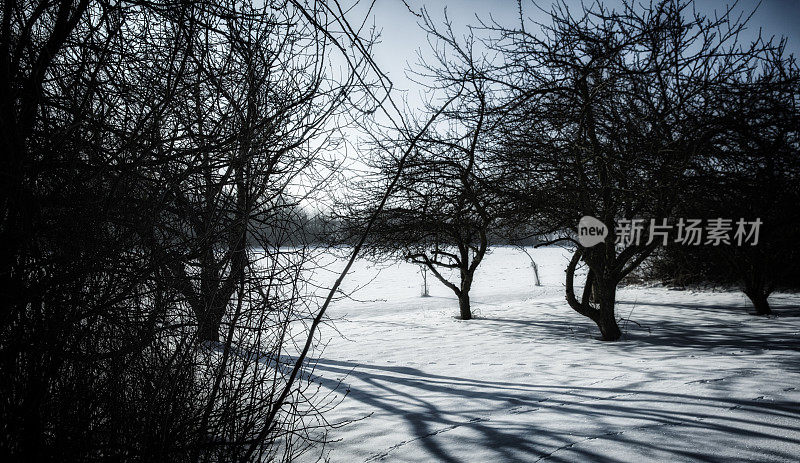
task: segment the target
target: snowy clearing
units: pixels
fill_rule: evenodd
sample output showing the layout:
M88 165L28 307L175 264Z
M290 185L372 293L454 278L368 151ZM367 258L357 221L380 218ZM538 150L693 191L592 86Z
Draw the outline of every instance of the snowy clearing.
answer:
M430 281L431 297L420 297L422 279L416 266L403 263L381 267L359 260L343 286L346 293L372 280L370 284L329 308L337 330L325 326L321 336L328 343L315 369L324 387L350 392L337 408L325 416L330 421L359 420L331 431L328 456L332 462L507 461L798 461L800 441L800 295L778 294L771 299L777 317L763 318L748 315L749 304L740 292L674 291L662 288L628 287L618 291L618 315L624 335L621 342L607 343L596 340L597 326L569 309L562 294L566 252L558 248L533 249L543 285L536 288L528 256L515 248L496 248L479 268L472 297L476 320L457 320L458 306L455 296L437 281Z

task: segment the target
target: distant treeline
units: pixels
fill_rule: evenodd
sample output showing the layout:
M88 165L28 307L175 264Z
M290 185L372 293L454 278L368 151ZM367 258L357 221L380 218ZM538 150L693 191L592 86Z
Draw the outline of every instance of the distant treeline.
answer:
M315 211L310 211L298 205L285 205L266 214L252 218L253 225L248 235L248 245L259 246L263 239L280 246L301 246L306 245L329 246L354 246L358 239L357 232L360 228L343 218ZM488 231L487 238L491 246L535 246L544 242L543 238L534 234L529 230L520 230L516 228L498 226Z

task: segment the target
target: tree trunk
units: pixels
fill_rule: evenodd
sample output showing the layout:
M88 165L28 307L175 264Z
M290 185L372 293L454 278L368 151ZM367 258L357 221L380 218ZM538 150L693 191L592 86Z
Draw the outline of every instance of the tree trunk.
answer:
M210 310L205 314L198 318L198 328L197 335L199 341L203 341L220 342L219 334L222 316L222 312Z
M470 298L468 292L466 293L462 292L462 293L459 297L460 316L462 320L471 320L472 318L471 310L470 305Z
M615 341L619 340L621 336L621 332L616 319L615 311L616 289L616 284L612 283L597 283L593 289L597 289L599 298L599 314L595 321L601 332L601 339L604 341Z
M461 320L471 320L472 318L469 293L472 284L473 274L467 269L462 269L461 274L461 287L459 293L458 292L460 311Z
M428 297L430 296L429 291L427 280L427 267L423 265L422 264L421 268L423 280L423 288L421 296L424 297Z
M744 293L752 301L756 315L771 315L771 310L768 301L770 291L765 288L766 285L764 279L758 271L759 270L751 270L751 274L746 276L744 279Z
M580 301L576 296L574 290L574 272L583 255L584 250L578 249L574 254L566 270L566 284L565 289L567 302L572 309L595 322L601 331L601 340L606 341L617 341L621 336L621 332L617 324L615 313L616 283L612 276L610 280L601 281L590 268ZM599 308L595 309L589 303L593 291L599 299Z
M219 335L217 327L213 323L205 322L201 321L198 327L198 340L202 342L204 341L219 342Z
M768 295L761 291L755 291L751 292L747 292L745 293L753 304L755 311L755 315L771 315L771 310L770 306L768 302Z

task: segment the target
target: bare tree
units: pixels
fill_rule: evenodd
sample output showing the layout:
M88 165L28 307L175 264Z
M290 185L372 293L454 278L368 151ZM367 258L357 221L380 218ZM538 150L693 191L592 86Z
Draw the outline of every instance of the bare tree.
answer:
M440 282L453 291L459 300L460 318L471 320L470 292L476 271L488 251L490 230L500 215L500 206L488 185L495 174L486 156L495 122L492 115L492 90L479 68L484 65L481 56L472 49L475 41L469 37L464 44L459 43L449 21L438 31L428 13L423 10L424 27L434 44L432 62L421 62L417 75L426 81L434 82L428 90L453 103L443 111L433 103L427 104L426 113L433 114L440 110L443 116L421 137L411 157L405 161L403 174L399 178L392 196L377 220L367 241L369 248L377 255L398 257L427 268ZM385 184L385 179L398 170L398 159L394 157L391 136L376 142L377 161L374 166L378 175L361 186L367 197L371 196ZM370 213L371 209L366 208L352 212L357 216ZM457 271L457 281L451 281L447 271Z
M0 364L4 377L0 413L8 431L0 446L0 453L13 460L183 460L187 461L288 460L324 441L326 423L320 413L337 401L318 394L310 378L311 364L295 345L313 344L313 333L293 327L317 316L317 300L305 289L305 271L314 263L311 247L296 240L304 224L293 211L308 191L294 188L296 184L319 186L332 162L323 155L338 143L334 132L382 103L369 79L382 77L369 56L370 39L353 30L338 3L270 2L112 3L88 1L6 2L3 7L0 45L3 143L0 231L0 292L3 297L0 325ZM333 54L340 55L342 74L332 70Z
M577 247L567 269L566 298L571 308L596 322L604 340L617 340L621 335L614 310L617 285L653 252L658 243L644 234L640 242L615 243L615 224L620 220L669 218L680 200L687 173L710 147L715 134L713 95L717 86L746 67L753 56L773 45L757 42L745 48L736 40L745 23L732 17L730 10L711 20L694 11L692 2L667 0L645 5L627 1L616 11L597 2L573 12L564 4L553 5L550 22L533 31L529 23L512 30L495 24L484 26L499 37L490 45L506 58L493 75L509 89L505 156L515 175L503 184L528 193L511 198L536 224L546 224L542 232L560 234L559 240L571 240L579 218L587 214L599 218L611 231L603 243L590 248ZM574 272L582 261L590 268L581 298L575 295Z
M288 228L298 218L279 212L297 206L306 193L289 188L302 178L306 183L323 182L325 177L317 174L333 146L332 132L341 129L346 121L342 116L351 109L346 98L353 97L357 68L339 82L329 77L326 49L333 46L322 31L305 22L301 11L288 8L285 15L268 7L238 10L232 5L230 11L197 11L198 17L190 20L190 29L195 30L195 36L189 38L192 49L208 51L188 58L193 77L186 82L186 98L176 110L176 119L182 122L174 130L184 136L175 148L180 164L170 174L175 181L168 193L172 212L158 232L164 242L194 242L195 249L177 249L178 254L167 260L174 283L193 311L201 339L218 342L223 317L232 312L233 295L240 280L246 277L253 263L247 251L248 243L278 254L284 242L267 240L256 220L269 221L275 230L284 219ZM212 31L191 25L220 22ZM330 121L338 117L336 127Z
M468 158L474 154L474 147L465 147L463 151L456 153L449 151L432 152L426 150L442 147L421 147L407 164L394 194L373 230L370 240L373 249L401 257L416 264L423 265L441 282L458 296L461 319L468 320L472 318L469 294L476 270L488 250L487 233L495 218L488 202L475 191L475 166ZM454 283L448 280L447 269L458 271L458 281ZM397 165L389 164L384 172L390 172L397 169Z
M800 79L794 58L785 56L783 41L774 49L755 57L747 68L718 88L718 131L714 149L689 177L691 184L677 210L684 216L710 220L725 218L731 221L732 235L728 243L700 248L673 248L660 253L654 265L656 276L684 284L701 282L728 285L739 285L751 301L757 315L771 314L768 298L775 289L796 287L799 280L796 249L800 219L794 206L800 196L797 188L800 171L800 143L798 139L798 99L800 95ZM735 238L736 222L742 219L759 222L758 233L746 241Z

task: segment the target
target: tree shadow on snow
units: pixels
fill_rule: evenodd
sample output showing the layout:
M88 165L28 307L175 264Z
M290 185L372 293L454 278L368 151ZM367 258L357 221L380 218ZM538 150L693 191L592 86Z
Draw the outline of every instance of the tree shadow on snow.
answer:
M453 451L464 445L476 445L493 454L496 461L626 461L643 457L652 460L728 461L731 457L769 461L792 461L800 451L800 406L797 402L760 396L744 399L729 396L747 397L747 391L732 392L726 377L713 377L714 364L699 362L682 364L681 360L698 355L756 355L777 350L786 351L775 357L786 370L797 371L800 346L794 315L796 307L776 305L777 319L752 317L727 306L641 303L654 309L636 309L634 302L620 301L619 312L640 324L622 321L626 333L623 340L616 343L588 342L587 337L595 336L596 327L587 319L574 315L556 319L550 311L546 320L492 317L477 319L485 330L525 342L561 343L564 347L586 349L587 363L618 369L622 377L650 358L676 362L683 375L700 379L652 391L647 386L669 378L659 377L660 372L636 371L638 382L607 379L573 385L550 374L557 384L480 380L458 375L446 375L407 366L366 364L321 358L316 362L315 380L331 390L340 387L343 376L350 389L348 400L360 402L364 410L404 424L410 432L399 433L392 446L366 456L365 461L401 461L405 450L423 451L431 461L455 462L463 459ZM667 314L651 313L661 305L676 308ZM570 310L564 305L542 302L551 309ZM602 364L604 352L613 354L607 364ZM559 359L542 359L556 364ZM454 404L445 410L441 404ZM741 314L731 317L732 310Z
M448 462L462 461L448 451L462 444L477 445L496 455L496 461L572 461L576 460L615 461L613 456L577 444L601 440L641 454L681 460L725 461L727 457L716 454L718 449L698 447L687 436L714 434L749 449L754 439L766 443L756 450L765 460L791 460L793 452L800 451L800 408L797 403L785 401L765 401L762 396L748 400L715 397L679 392L657 392L638 389L633 384L626 387L579 386L489 381L429 373L413 367L370 365L320 358L316 366L319 382L330 388L337 388L340 383L327 377L346 375L350 388L348 399L360 402L369 410L401 419L411 431L413 439L397 437L397 444L367 457L365 461L387 460L395 461L403 455L403 447L410 444L421 447L432 460ZM445 410L435 403L468 403L467 407ZM461 440L448 440L448 433L457 429ZM652 441L654 429L664 438ZM472 442L463 442L464 432L469 435Z

